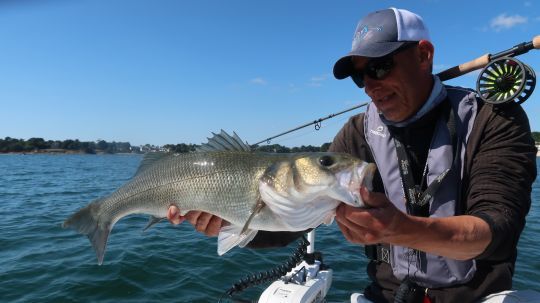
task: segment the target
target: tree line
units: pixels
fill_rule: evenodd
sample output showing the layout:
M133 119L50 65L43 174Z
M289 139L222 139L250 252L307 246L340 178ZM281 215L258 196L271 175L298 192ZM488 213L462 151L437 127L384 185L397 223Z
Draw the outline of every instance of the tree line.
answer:
M6 137L0 140L0 153L11 153L54 152L75 152L92 154L99 153L142 153L156 151L160 151L180 153L194 152L198 145L181 143L179 144L167 144L161 147L148 144L141 146L133 146L128 142L108 142L104 140L90 141L79 141L78 139L72 140L70 139L62 141L58 140L45 140L42 138L31 138L27 140ZM291 153L298 152L324 152L328 150L330 143L325 143L320 146L304 145L297 147L288 147L277 144L256 146L252 148L257 151L266 152ZM532 136L535 141L540 143L540 132L532 132Z
M307 145L308 146L303 145L299 147L292 147L292 148L284 146L278 144L257 146L252 146L253 150L263 152L291 153L300 152L314 152L327 151L331 143L325 143L321 146L317 146ZM195 152L198 145L192 144L186 144L182 143L180 144L169 144L162 146L168 151L178 153Z
M79 141L78 139L72 140L70 139L62 141L58 140L45 140L42 138L31 138L27 140L6 137L0 140L0 153L30 153L53 152L70 152L94 154L97 153L141 153L157 151L180 153L194 152L199 145L182 143L178 144L167 144L161 147L148 144L141 146L133 146L128 142L108 142L104 140L90 141ZM264 152L277 152L281 153L298 152L312 152L327 151L330 143L326 143L320 146L304 145L297 147L288 147L277 144L270 145L254 146L253 150Z
M83 142L77 139L73 140L70 139L62 141L58 140L45 140L42 138L31 138L27 140L5 137L4 139L0 139L0 153L17 152L40 152L69 151L93 154L97 152L112 153L130 153L134 151L129 142L108 142L104 140L92 141Z

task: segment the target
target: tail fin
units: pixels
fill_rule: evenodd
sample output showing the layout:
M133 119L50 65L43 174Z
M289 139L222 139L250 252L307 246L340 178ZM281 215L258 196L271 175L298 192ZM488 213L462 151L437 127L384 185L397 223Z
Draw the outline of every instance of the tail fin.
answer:
M69 217L63 224L63 228L72 228L81 234L87 235L96 253L99 266L103 263L104 255L109 234L112 227L110 222L100 222L98 214L101 200L96 200Z

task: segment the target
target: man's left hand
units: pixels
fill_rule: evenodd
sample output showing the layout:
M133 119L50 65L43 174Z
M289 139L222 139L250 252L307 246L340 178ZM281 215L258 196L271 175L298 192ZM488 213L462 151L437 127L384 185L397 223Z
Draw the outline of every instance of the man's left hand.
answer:
M361 196L367 208L353 207L343 203L338 206L336 213L336 220L343 234L348 241L355 243L364 244L387 243L390 237L397 233L400 223L406 216L393 205L383 193L369 192L363 185L360 189Z

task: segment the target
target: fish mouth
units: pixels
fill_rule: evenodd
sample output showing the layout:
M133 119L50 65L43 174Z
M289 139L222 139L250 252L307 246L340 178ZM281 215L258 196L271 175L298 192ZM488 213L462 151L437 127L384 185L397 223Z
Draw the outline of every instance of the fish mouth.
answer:
M375 164L371 163L365 163L365 162L349 170L338 174L338 182L340 187L346 192L345 195L348 199L342 201L352 206L360 207L364 207L365 205L360 195L360 187L365 185L370 192L372 189L372 182L374 173L376 169Z

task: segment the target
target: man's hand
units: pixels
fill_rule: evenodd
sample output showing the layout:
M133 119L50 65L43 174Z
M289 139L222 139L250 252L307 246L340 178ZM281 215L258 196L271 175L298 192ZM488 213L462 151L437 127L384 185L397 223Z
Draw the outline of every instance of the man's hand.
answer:
M387 243L392 236L399 230L400 222L404 219L405 215L394 206L383 193L370 192L362 185L360 192L362 199L366 205L366 208L362 208L352 207L342 202L338 207L336 213L336 220L343 234L348 241L361 244Z
M366 244L385 243L413 248L433 254L460 260L466 260L474 258L484 251L491 241L492 234L489 225L481 218L468 215L453 216L440 218L410 216L400 211L381 193L369 192L365 187L361 187L360 192L363 200L368 208L360 208L352 207L343 203L338 206L336 213L336 220L346 239L352 243Z
M181 223L186 220L194 226L196 230L203 233L208 236L217 236L219 233L221 227L227 223L227 222L220 218L209 213L198 211L190 211L183 216L180 215L180 210L176 206L172 205L169 208L167 215L167 219L173 224L176 225Z

